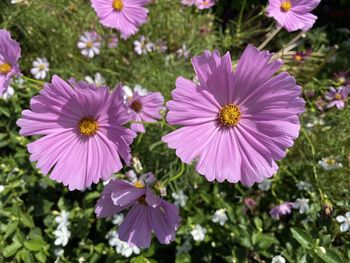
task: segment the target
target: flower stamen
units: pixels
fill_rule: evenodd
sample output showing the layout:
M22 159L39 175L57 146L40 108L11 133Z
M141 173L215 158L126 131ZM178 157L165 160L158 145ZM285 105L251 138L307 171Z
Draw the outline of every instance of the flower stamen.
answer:
M114 10L119 11L121 11L124 7L124 5L123 0L114 0L113 2L113 6Z
M220 111L219 114L219 118L221 123L226 126L236 126L240 120L241 114L240 110L238 106L234 104L228 104L224 106L223 106Z
M292 6L291 2L288 0L286 1L284 1L282 2L280 7L283 12L287 12L291 10Z
M141 102L137 100L136 100L132 102L130 106L130 108L134 110L134 111L138 113L139 112L141 111L143 107Z
M91 118L83 118L79 123L78 125L80 133L83 135L87 136L91 136L97 133L98 129L98 125L97 121Z
M140 188L141 189L145 187L144 183L143 182L138 180L138 181L135 182L134 185L136 188Z
M0 74L6 74L10 72L12 68L10 64L6 63L2 64L0 64Z

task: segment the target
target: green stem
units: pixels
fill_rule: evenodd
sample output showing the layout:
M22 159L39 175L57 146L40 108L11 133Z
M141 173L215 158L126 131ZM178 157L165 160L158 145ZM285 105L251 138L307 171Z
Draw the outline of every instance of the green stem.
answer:
M241 32L241 28L243 16L244 8L245 10L246 0L244 0L241 7L238 21L237 29L237 33L240 33Z
M302 130L302 131L311 149L312 156L313 160L312 165L314 177L320 196L322 202L325 198L324 195L320 186L319 179L316 167L316 153L315 148L309 135L308 134L307 129L306 131L303 127Z
M43 86L45 83L45 82L34 79L23 75L21 77L26 80L33 83L38 84Z
M181 163L181 167L179 173L174 176L169 178L165 180L163 185L165 186L171 182L179 178L183 175L185 168L185 167L184 163Z
M259 45L258 50L262 50L278 33L282 28L281 26L277 26L275 29L268 34L264 42Z

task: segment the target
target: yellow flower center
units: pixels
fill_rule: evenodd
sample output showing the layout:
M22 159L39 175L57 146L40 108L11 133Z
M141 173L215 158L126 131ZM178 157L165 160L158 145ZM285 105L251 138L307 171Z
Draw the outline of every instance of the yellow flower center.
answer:
M123 8L124 7L123 0L114 0L113 2L113 6L114 10L119 11L121 11Z
M342 99L342 95L338 93L336 93L334 97L335 97L336 100L341 100Z
M93 42L92 41L88 41L86 44L86 47L90 49L93 47Z
M226 126L236 126L238 123L240 119L241 115L241 113L238 106L234 104L228 104L224 106L223 106L220 111L219 114L219 118L221 123Z
M134 110L136 112L140 112L142 109L142 105L140 101L136 100L132 102L130 106L130 108Z
M289 12L287 11L291 10L292 6L291 2L287 0L288 1L284 1L282 2L280 7L283 12Z
M81 134L87 136L91 136L97 133L98 129L98 122L91 118L84 118L79 122L78 126Z
M141 189L145 187L144 183L141 181L136 181L134 184L134 185L136 188L140 188Z
M40 71L45 70L46 66L44 64L40 64L39 67L39 69L42 70Z
M328 165L332 165L335 164L336 161L333 159L327 159L326 162Z
M6 63L2 64L0 64L0 74L6 74L10 72L12 68L10 64Z
M303 57L300 55L295 55L294 59L298 62L302 61Z

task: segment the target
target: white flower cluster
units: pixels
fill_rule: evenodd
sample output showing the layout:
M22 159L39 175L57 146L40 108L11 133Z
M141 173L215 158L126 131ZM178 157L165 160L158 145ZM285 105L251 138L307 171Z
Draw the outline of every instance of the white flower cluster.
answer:
M67 212L63 210L60 214L61 215L56 216L55 219L56 223L58 224L56 230L53 232L56 238L54 244L57 246L62 246L62 247L66 246L68 242L71 235L71 233L68 229L69 223L69 212Z
M206 238L205 237L207 231L206 228L202 227L201 225L197 224L191 232L191 234L194 240L197 241L202 241Z
M185 207L186 205L187 199L188 201L188 196L184 194L185 193L181 190L177 192L173 192L172 195L172 196L174 200L174 204L179 207Z
M129 257L133 254L138 254L140 253L140 249L138 247L134 246L133 247L129 246L127 242L122 241L119 239L117 231L110 231L106 236L106 240L107 238L110 246L115 247L117 253L125 257Z
M224 209L218 209L220 210L216 210L216 212L214 214L212 218L212 222L220 224L222 227L225 224L228 219L227 215L226 214L226 210Z

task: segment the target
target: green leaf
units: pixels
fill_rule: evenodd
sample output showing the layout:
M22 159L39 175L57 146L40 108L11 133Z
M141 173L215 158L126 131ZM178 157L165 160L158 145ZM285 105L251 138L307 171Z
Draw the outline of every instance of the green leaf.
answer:
M254 217L254 223L258 231L259 230L261 233L263 230L263 224L262 220L258 217Z
M29 214L24 214L22 215L21 216L21 223L25 226L31 228L35 227L34 222L32 218Z
M278 242L278 241L273 235L265 234L258 232L260 233L254 233L252 237L252 241L256 249L265 250L271 246L271 245L279 243Z
M315 250L315 252L319 258L320 258L326 263L343 263L343 261L338 254L334 251L330 249L327 249L323 247L317 247Z
M46 257L47 259L46 255L41 252L39 252L35 254L35 258L40 262L45 263L46 261Z
M295 228L291 228L292 235L294 239L296 239L301 246L307 249L311 249L314 245L314 241L310 234L308 233L304 230L300 228L294 227Z
M20 255L22 259L25 263L31 263L35 262L33 255L28 251L26 250L22 250L20 251L21 255Z
M29 240L24 242L24 244L25 248L26 248L31 251L38 251L42 249L46 244L46 242L44 240L40 239L36 239L34 240Z
M3 252L3 256L7 258L13 256L18 250L18 249L22 247L22 244L18 243L19 242L15 242L13 243L8 246L4 248Z
M17 229L18 225L18 221L15 221L11 223L6 227L6 231L4 237L6 239L8 237Z

